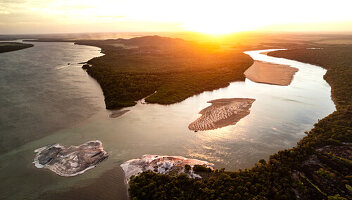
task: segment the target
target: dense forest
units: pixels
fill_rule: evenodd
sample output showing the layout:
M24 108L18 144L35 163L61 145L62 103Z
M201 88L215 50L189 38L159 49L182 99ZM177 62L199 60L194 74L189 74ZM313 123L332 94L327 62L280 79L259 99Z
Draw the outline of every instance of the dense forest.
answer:
M90 75L98 81L102 88L105 98L106 108L111 109L135 105L137 101L153 93L145 101L150 103L169 104L179 102L193 95L227 86L231 82L239 80L244 80L243 72L252 65L253 61L250 57L239 50L225 50L215 45L205 45L178 39L156 36L147 36L128 39L95 40L79 41L75 44L90 45L100 47L105 55L103 56L91 59L84 67Z
M240 170L233 172L225 171L224 169L211 171L204 170L202 179L193 179L184 174L174 176L157 174L152 172L145 172L131 178L129 192L132 199L257 199L332 199L352 199L352 89L352 47L344 46L327 46L322 49L295 49L284 51L270 52L270 56L282 57L318 65L328 69L324 77L331 86L333 99L336 105L336 111L318 122L294 148L281 151L271 156L268 161L260 160L252 169Z
M0 53L8 52L13 51L19 50L35 46L33 44L29 44L13 42L0 42Z

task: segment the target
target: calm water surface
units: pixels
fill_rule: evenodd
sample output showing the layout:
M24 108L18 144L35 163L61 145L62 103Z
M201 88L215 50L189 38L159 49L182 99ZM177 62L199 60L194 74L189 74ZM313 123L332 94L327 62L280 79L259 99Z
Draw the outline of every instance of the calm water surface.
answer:
M93 57L101 55L98 48L74 45L70 43L35 43L35 47L10 53L0 54L0 103L1 115L0 133L2 153L0 157L0 199L36 199L44 194L65 191L73 194L98 180L102 182L101 189L112 183L103 175L113 170L118 170L115 183L121 190L108 189L107 194L119 191L122 198L126 196L126 188L123 182L123 175L119 165L127 160L140 157L144 154L179 155L213 162L218 169L224 167L228 170L251 167L260 159L266 159L272 154L280 150L292 147L304 136L304 132L310 130L317 121L335 110L330 94L330 86L322 79L326 71L319 67L294 61L266 56L257 51L247 52L253 59L275 63L290 65L299 69L290 86L279 86L255 83L248 80L244 82L233 82L228 87L200 94L189 98L182 102L167 106L140 103L133 107L127 108L129 112L118 118L109 118L109 112L105 110L102 93L97 83L86 74L77 63L86 61ZM110 157L96 168L88 171L82 175L68 178L60 177L49 171L35 168L32 163L35 149L48 144L57 143L65 145L76 145L95 139L101 140ZM251 113L235 125L210 131L194 132L188 130L187 125L199 117L198 112L209 105L206 101L222 98L242 98L256 98L251 109Z

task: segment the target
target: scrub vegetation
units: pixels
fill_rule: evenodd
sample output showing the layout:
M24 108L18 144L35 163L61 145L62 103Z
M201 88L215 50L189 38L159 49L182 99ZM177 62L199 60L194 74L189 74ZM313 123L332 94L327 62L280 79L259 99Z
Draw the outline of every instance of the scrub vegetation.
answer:
M102 88L105 98L106 108L111 109L135 105L137 100L147 97L145 101L149 103L168 104L177 103L193 95L227 86L230 82L244 80L243 72L252 65L253 61L249 56L245 54L240 50L222 49L218 46L214 45L205 45L178 39L156 36L147 36L128 39L104 40L89 40L76 42L76 44L96 46L101 48L104 56L91 59L85 67L84 67L90 75L98 81Z
M268 161L261 160L251 169L232 172L222 170L208 171L206 176L201 179L192 179L184 174L174 176L157 174L152 172L145 172L131 178L129 192L132 199L338 199L343 200L352 199L351 187L352 183L352 104L352 47L344 46L329 46L322 49L295 49L284 51L272 52L268 55L291 59L318 65L328 69L324 77L332 88L332 94L337 110L333 113L318 122L294 148L281 151L271 156Z

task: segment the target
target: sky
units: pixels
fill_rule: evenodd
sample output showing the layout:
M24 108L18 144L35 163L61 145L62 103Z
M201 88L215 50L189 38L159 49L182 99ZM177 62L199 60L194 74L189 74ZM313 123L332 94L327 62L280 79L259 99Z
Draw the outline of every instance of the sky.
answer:
M272 31L283 31L294 32L298 31L315 32L352 32L352 0L250 0L215 0L211 1L205 0L0 0L0 34L62 33L91 32L159 32L190 31L214 34L222 34L253 30Z

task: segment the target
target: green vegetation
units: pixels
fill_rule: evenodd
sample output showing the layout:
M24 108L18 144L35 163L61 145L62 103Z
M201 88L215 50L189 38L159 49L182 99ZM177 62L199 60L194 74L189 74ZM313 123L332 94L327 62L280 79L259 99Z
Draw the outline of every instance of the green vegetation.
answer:
M325 178L329 179L333 179L335 177L334 173L330 172L327 170L323 168L321 168L317 171L316 172L316 173Z
M188 172L191 170L191 166L189 165L185 165L185 171Z
M15 51L31 47L35 46L31 44L20 43L14 42L0 42L0 53L10 52L11 51Z
M183 174L176 176L163 175L150 172L145 172L131 179L129 192L132 199L271 199L294 199L298 197L302 199L352 199L352 192L350 191L352 167L346 160L350 159L352 150L352 106L352 47L340 46L330 46L323 49L296 49L285 51L272 52L268 55L287 58L319 65L328 70L324 77L332 88L333 99L337 107L336 111L318 122L294 148L281 151L271 156L268 161L260 160L253 169L228 172L221 170L210 171L201 179L192 179ZM344 158L343 160L336 157Z
M326 196L326 192L325 194L322 190L321 192L321 189L310 180L305 176L301 174L299 175L305 180L318 191L324 196Z
M212 170L211 169L206 167L202 165L196 165L193 167L193 171L196 173L203 172L211 172Z
M348 200L346 198L342 197L341 198L339 194L335 194L337 195L329 196L328 195L328 200Z
M101 57L93 58L88 63L93 67L85 67L88 73L98 81L102 88L105 98L106 107L110 109L135 105L135 101L139 100L151 94L145 101L150 103L169 104L179 102L193 95L227 86L231 82L244 79L243 72L254 62L249 56L244 54L239 50L224 50L215 45L204 45L179 39L175 39L156 36L147 36L129 39L81 41L75 42L78 44L95 46L100 47L105 55Z

